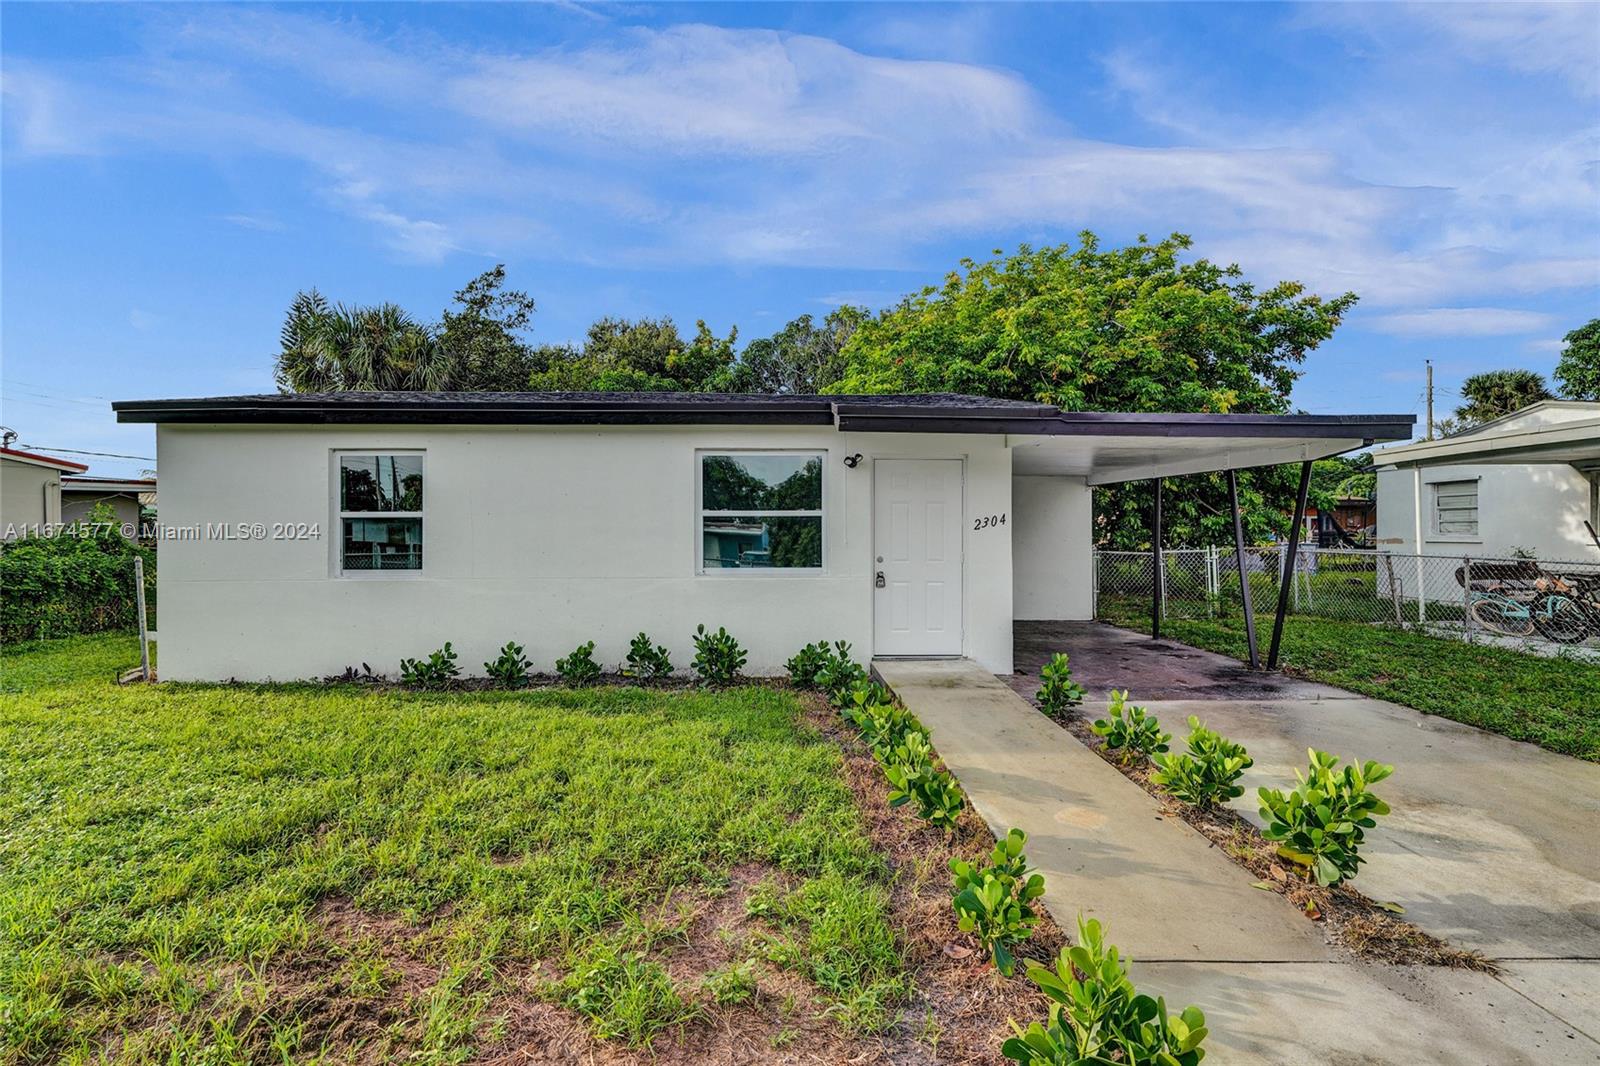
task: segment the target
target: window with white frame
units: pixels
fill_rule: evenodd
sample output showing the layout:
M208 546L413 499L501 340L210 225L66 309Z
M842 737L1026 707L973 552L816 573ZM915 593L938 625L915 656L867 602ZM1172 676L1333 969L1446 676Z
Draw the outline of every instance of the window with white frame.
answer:
M422 569L423 527L423 455L419 453L369 453L350 452L338 454L339 569L342 574L394 571L416 571Z
M1478 490L1479 484L1477 480L1464 480L1433 483L1434 514L1433 519L1433 532L1443 536L1474 537L1478 536Z
M699 454L699 534L701 571L748 570L820 571L823 564L823 453L812 452L704 452Z

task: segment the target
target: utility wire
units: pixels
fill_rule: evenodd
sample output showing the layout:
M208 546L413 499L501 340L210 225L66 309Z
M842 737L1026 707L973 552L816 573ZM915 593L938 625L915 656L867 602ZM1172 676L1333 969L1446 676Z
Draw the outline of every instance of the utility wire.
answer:
M54 452L112 458L139 460L152 462L156 461L153 457L149 457L116 453L107 453L95 451L89 451L51 446L44 446L32 444L21 446L26 449L37 449L41 451Z

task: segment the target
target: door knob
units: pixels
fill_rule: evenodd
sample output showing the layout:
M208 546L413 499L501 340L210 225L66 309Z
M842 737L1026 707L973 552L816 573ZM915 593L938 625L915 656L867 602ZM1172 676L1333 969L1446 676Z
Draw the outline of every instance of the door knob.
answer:
M880 570L876 572L875 585L878 588L882 588L886 587L886 581L884 572Z

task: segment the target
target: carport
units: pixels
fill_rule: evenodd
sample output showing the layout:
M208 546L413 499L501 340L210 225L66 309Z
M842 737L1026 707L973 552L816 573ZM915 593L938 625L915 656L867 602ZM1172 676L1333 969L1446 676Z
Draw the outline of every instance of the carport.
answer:
M1199 473L1225 472L1228 480L1236 566L1244 573L1245 543L1236 472L1246 468L1300 463L1300 477L1288 548L1290 559L1299 548L1313 461L1383 442L1410 439L1416 422L1413 414L1359 415L1058 412L1052 419L1034 420L1010 440L1013 478L1072 478L1093 488L1148 479L1154 487L1151 521L1154 579L1151 609L1153 639L1160 641L1164 591L1163 536L1163 479ZM1276 668L1290 588L1287 580L1281 582L1265 667ZM1261 668L1253 606L1248 595L1242 597L1250 667ZM1019 569L1019 586L1029 577ZM1020 502L1027 494L1013 490ZM1028 536L1025 527L1015 535Z

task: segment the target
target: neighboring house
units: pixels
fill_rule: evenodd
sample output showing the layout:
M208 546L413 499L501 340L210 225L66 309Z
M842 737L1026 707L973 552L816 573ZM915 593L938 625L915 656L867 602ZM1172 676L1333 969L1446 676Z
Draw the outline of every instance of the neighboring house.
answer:
M138 530L142 508L154 503L157 487L156 479L121 479L81 476L62 477L60 486L62 521L69 523L88 520L96 507L103 504L111 508L120 530Z
M1324 510L1312 505L1307 508L1307 524L1305 532L1309 543L1324 548L1339 548L1355 546L1370 546L1376 521L1376 501L1367 497L1351 496L1336 498L1334 507Z
M119 421L155 423L161 476L161 672L166 679L285 679L324 676L364 662L393 675L400 659L453 643L468 674L514 639L542 666L591 639L601 662L616 664L641 629L668 646L680 669L690 663L695 625L724 626L748 648L750 674L775 674L803 643L847 639L858 656L968 656L999 674L1011 672L1014 619L1087 619L1093 610L1091 487L1147 478L1312 459L1411 436L1413 417L1066 413L1048 405L949 395L893 396L361 392L118 402Z
M1520 550L1548 560L1589 561L1600 559L1600 554L1584 525L1586 520L1600 527L1600 402L1545 401L1449 437L1386 448L1375 453L1379 502L1378 548L1398 553L1413 554L1420 539L1424 555L1503 557ZM1430 597L1459 596L1452 572L1435 566L1428 590Z
M9 539L36 530L41 526L62 523L62 480L65 475L81 474L88 469L85 464L8 447L0 447L0 536Z

